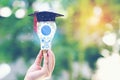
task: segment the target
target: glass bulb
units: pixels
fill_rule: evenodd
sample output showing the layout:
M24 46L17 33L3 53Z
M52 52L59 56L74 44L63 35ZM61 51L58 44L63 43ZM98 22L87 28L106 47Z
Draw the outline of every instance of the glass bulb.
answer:
M46 50L51 49L51 43L53 38L56 31L56 23L53 21L49 21L45 22L38 22L37 27L38 25L37 29L37 33L40 40L41 46L41 50Z

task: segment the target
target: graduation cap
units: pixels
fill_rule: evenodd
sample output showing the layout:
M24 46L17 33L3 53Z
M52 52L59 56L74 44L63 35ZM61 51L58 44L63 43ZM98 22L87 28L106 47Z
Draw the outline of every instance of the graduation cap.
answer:
M29 16L36 16L37 18L38 23L39 22L42 21L55 21L56 16L57 17L64 16L64 15L52 12L47 11L43 11L41 12L34 12L34 14L30 14Z
M55 21L56 17L65 16L61 14L48 11L36 12L38 11L34 12L35 13L28 15L30 16L34 16L34 29L36 32L37 22L41 22L42 20L42 22L49 21Z
M37 32L38 36L40 39L41 45L41 49L44 50L49 50L47 49L51 48L51 42L54 36L56 30L56 26L55 21L56 17L59 17L64 15L52 12L47 11L43 11L41 12L33 12L35 13L28 15L30 16L34 16L34 31ZM40 26L36 24L38 23L37 22L41 24ZM47 23L48 24L45 23L46 21Z

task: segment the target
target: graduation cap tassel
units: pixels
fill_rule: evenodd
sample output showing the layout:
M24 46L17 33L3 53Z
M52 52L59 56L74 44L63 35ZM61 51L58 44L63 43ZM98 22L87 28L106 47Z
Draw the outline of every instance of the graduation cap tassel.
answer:
M37 32L37 19L35 15L34 16L34 31Z

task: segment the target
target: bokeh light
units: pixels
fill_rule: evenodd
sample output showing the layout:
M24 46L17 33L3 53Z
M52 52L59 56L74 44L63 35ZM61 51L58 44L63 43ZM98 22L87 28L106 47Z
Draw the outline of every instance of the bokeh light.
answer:
M110 55L110 51L106 49L102 49L104 50L101 50L101 55L105 57L111 56Z
M117 41L120 46L120 39L117 40Z
M35 1L32 5L34 11L46 11L51 10L51 9L48 3L43 3L39 1Z
M102 15L102 10L99 6L95 6L93 10L94 15L99 17L100 16Z
M89 25L96 26L99 22L100 21L99 17L95 16L93 16L89 19L88 23L89 21Z
M12 5L13 7L17 8L18 7L25 8L26 6L25 1L23 0L15 0Z
M116 34L114 33L108 33L104 35L102 39L105 44L111 46L115 44L116 40Z
M12 13L11 9L8 7L4 7L0 8L0 15L3 17L9 17Z
M113 53L112 55L105 58L100 58L97 62L98 70L97 70L95 75L94 76L93 80L120 80L120 75L119 77L120 71L120 55L117 53Z
M2 79L10 73L11 69L9 65L5 63L1 64L0 65L0 79Z
M18 9L15 14L16 18L24 18L26 13L26 10L24 9Z

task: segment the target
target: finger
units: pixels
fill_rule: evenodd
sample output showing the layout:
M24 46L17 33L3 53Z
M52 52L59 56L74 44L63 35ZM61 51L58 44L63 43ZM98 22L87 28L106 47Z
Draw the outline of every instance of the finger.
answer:
M52 67L52 72L54 70L55 64L55 57L53 52L51 51L53 64Z
M55 64L55 56L53 52L51 51L53 64L52 67L52 72L54 70Z
M43 68L48 66L48 59L47 52L45 50L43 53L44 58L43 67Z
M55 58L53 53L50 49L48 52L49 58L49 62L48 66L51 73L52 73L55 65Z
M39 53L40 54L38 54L34 63L37 65L41 65L43 54L41 49Z

